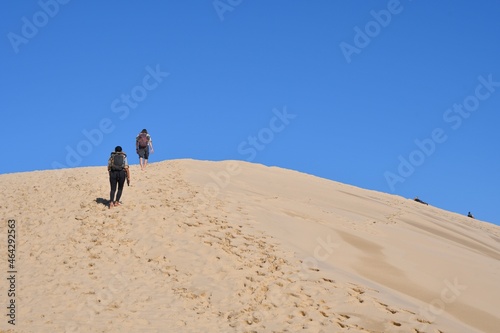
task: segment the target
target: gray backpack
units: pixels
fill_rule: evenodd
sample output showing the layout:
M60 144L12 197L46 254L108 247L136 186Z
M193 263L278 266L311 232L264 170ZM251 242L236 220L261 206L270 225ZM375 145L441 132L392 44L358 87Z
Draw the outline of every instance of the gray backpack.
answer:
M120 171L124 169L125 167L125 159L126 155L121 153L112 153L111 160L111 170L116 171Z

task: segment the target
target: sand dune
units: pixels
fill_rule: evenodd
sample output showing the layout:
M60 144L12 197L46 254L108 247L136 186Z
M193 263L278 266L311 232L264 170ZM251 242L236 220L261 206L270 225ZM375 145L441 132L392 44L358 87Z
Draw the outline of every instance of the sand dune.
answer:
M8 323L9 317L4 315L0 325L1 332L359 332L497 332L500 325L500 227L399 197L354 187L289 170L236 161L213 162L189 160L174 160L151 164L143 173L137 165L132 166L132 184L124 190L122 207L110 209L106 207L109 190L106 166L0 175L1 251L4 255L4 282L0 288L5 315L11 298L15 300L15 326ZM8 297L8 244L9 220L15 220L16 243L15 280L15 297Z

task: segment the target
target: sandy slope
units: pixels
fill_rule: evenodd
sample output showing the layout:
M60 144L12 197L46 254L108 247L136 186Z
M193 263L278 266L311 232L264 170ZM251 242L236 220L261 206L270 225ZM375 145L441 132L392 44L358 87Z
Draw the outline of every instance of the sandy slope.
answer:
M362 189L287 170L234 161L214 162L176 160L151 164L145 173L132 165L132 185L125 188L122 207L109 210L105 205L109 190L106 167L96 167L0 175L1 192L0 210L3 221L0 225L0 247L7 272L7 220L16 220L16 332L416 332L497 332L500 325L500 288L498 284L500 269L500 228L399 197ZM0 290L3 304L8 304L8 281L4 278ZM13 329L4 315L0 329Z

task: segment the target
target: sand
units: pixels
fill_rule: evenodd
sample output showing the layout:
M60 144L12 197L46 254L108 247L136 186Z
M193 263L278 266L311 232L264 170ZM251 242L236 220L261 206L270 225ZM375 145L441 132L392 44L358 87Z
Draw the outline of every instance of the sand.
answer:
M109 185L105 166L0 175L1 193L0 253L4 256L0 296L4 311L0 324L0 332L399 332L497 332L500 325L500 227L397 196L363 189L289 170L238 161L209 162L185 159L151 163L145 172L136 165L131 166L132 178L131 187L125 186L121 207L108 209ZM8 273L8 232L16 234L14 274ZM13 326L8 307L12 299L15 303ZM13 286L16 296L8 295Z

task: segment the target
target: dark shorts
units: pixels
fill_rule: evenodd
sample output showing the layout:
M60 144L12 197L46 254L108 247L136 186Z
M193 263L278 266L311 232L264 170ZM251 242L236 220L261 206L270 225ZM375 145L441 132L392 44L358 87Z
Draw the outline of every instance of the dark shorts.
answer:
M138 154L140 158L148 159L149 155L149 149L147 148L142 148L141 150L141 147L138 151Z

